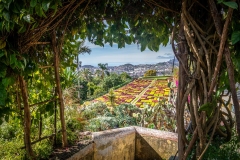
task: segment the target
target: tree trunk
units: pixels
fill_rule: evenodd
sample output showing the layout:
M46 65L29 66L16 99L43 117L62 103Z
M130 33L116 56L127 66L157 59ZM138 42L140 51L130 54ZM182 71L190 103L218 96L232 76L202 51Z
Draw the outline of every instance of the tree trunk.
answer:
M63 99L61 86L60 81L59 66L60 68L59 61L59 51L57 47L56 36L56 34L54 30L52 33L52 46L54 54L54 67L55 73L56 89L58 94L59 100L60 116L62 131L62 143L63 147L67 147L68 146L67 137L66 127L64 115L64 104Z
M40 111L39 115L40 113L39 126L39 132L38 139L40 139L42 134L42 113Z
M182 124L184 120L183 114L182 116L181 113L184 109L181 104L182 104L183 97L185 92L186 82L185 76L186 74L184 68L187 63L186 60L186 50L185 43L186 43L185 39L183 26L183 22L182 21L180 26L179 33L179 42L180 42L178 46L179 50L177 54L179 61L180 59L179 70L179 76L178 74L179 83L177 95L177 104L176 108L177 114L177 123L178 141L178 158L181 159L182 159L184 154L184 149L185 143L184 141L185 135L183 134L185 131L184 126L183 128Z
M234 106L235 113L236 119L236 130L237 128L238 137L240 137L240 112L238 99L236 91L234 75L234 69L231 58L230 53L229 47L226 47L225 52L225 58L227 65L228 72L230 84L231 94L232 92L232 98Z
M229 45L224 43L224 44L222 47L222 52L224 52L226 64L227 64L227 68L229 79L231 93L235 111L236 121L237 124L236 127L238 135L239 138L240 136L240 112L239 104L236 91L235 85L236 83L234 77L234 69L231 58L230 52ZM221 40L222 41L226 41L228 35L227 33L232 16L233 12L233 8L229 8L226 20L224 26L223 26L221 22L221 18L218 13L217 10L217 8L214 1L213 0L209 0L210 7L212 16L214 18L214 22L218 35Z
M30 135L31 131L30 132L31 123L30 110L28 100L28 96L26 83L24 79L24 77L20 76L19 77L20 85L22 96L24 107L24 139L27 155L28 155L30 159L34 159L35 155L32 149L31 144L31 139Z
M57 132L57 101L58 101L56 98L54 105L54 135L55 133L54 138L54 146L58 145L57 144L57 134L56 136ZM57 90L55 86L55 96L57 96Z

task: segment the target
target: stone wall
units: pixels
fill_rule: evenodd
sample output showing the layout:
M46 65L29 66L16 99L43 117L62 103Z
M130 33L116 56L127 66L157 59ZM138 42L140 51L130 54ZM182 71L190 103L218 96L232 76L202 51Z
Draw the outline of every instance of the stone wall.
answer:
M139 127L124 127L126 128L121 128L92 133L94 143L91 144L86 147L68 159L71 160L153 160L170 159L176 154L177 150L177 134L175 133L168 132L157 130Z
M136 142L135 156L135 160L153 160L170 159L175 156L175 155L177 151L177 143L178 143L177 139L177 135L178 134L169 132L139 127L135 127L136 131L136 137L135 144Z
M92 160L94 159L93 154L94 156L94 144L92 144L94 143L90 144L78 152L71 157L67 159L69 160Z
M93 140L95 145L94 150L94 159L97 160L134 160L135 154L135 137L136 133L134 127L125 127L127 128L123 128L108 130L101 132L97 132L93 133Z

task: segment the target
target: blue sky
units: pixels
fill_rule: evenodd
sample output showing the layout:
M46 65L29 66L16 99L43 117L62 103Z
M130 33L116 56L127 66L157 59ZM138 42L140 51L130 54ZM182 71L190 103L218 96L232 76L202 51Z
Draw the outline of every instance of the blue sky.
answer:
M88 46L92 51L90 55L88 54L80 55L78 60L82 61L82 65L90 65L97 66L99 62L100 63L108 63L108 66L116 66L128 63L130 63L134 65L141 64L154 64L156 63L168 61L168 60L173 59L174 55L171 46L169 45L166 47L160 46L160 48L158 52L151 51L148 49L144 50L146 51L141 52L137 45L138 44L127 45L126 43L125 48L118 49L118 48L117 44L113 44L113 48L108 44L107 44L103 47L98 46L86 41L84 46Z

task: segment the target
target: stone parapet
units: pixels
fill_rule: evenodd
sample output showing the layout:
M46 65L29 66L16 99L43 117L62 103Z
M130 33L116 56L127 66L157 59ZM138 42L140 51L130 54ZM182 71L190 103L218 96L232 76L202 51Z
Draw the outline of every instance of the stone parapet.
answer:
M169 132L152 129L134 126L129 127L108 130L100 132L93 132L92 135L93 143L88 145L77 153L72 156L69 160L152 160L171 159L176 154L177 150L177 143L178 141L176 133Z

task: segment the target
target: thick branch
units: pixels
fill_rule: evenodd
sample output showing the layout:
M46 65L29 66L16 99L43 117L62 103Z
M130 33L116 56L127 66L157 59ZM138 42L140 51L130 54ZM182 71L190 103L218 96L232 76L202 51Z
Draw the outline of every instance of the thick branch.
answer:
M193 135L189 144L184 154L183 160L185 160L192 149L197 139L198 134L197 133L197 129L196 127L193 133Z
M211 143L213 136L215 132L218 121L216 121L214 125L213 131L210 138L208 143L203 151L199 157L198 160L201 160L202 158L202 157ZM217 118L219 114L219 107L217 110Z
M226 20L222 32L220 17L216 13L217 11L214 0L209 0L212 17L213 17L216 29L221 41L220 42L220 47L218 52L216 65L214 73L210 87L208 94L208 98L210 98L212 94L213 90L216 85L217 80L219 75L219 72L222 60L222 56L224 51L225 45L227 39L228 33L228 29L231 18L232 18L233 8L229 8Z
M41 45L39 44L43 45L46 44L50 44L50 42L33 42L26 44L31 46L32 45Z
M240 108L237 95L235 86L236 82L235 84L234 73L234 69L231 58L230 53L229 47L227 46L225 50L225 60L227 64L228 73L229 77L231 93L232 93L232 98L234 106L236 119L237 127L237 131L239 138L240 136Z
M58 100L56 99L58 98L54 98L52 99L40 102L33 104L29 105L29 107L33 107L33 106L45 104L50 102Z

